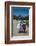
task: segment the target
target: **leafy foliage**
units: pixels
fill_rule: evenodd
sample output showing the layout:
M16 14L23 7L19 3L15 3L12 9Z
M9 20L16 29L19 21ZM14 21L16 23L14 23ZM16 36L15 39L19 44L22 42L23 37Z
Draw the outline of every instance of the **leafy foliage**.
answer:
M18 15L20 16L13 15L13 19L20 20L29 20L29 15L25 16Z

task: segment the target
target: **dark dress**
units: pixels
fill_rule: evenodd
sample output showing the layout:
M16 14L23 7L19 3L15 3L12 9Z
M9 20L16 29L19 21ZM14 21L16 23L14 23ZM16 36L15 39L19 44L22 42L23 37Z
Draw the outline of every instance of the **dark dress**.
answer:
M23 29L25 33L26 25L27 24L23 24Z
M23 32L23 25L21 24L20 23L20 27L19 31L22 32Z

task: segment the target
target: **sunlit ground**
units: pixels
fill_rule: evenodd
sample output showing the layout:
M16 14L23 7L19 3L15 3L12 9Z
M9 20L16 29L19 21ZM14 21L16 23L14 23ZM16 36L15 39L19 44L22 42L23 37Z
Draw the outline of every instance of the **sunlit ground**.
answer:
M25 33L19 33L19 29L18 31L17 26L19 22L19 20L13 20L13 36L28 36L29 34L29 28L26 24L26 30L24 30L28 32ZM28 21L28 20L27 19L27 21Z

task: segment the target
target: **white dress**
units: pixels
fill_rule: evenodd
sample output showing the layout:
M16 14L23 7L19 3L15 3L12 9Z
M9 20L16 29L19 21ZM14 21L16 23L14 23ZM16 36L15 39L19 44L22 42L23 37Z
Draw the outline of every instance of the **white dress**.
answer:
M18 23L17 28L18 29L20 29L20 23Z
M17 26L17 28L19 31L23 31L23 27L22 26L23 24L20 25L20 22Z

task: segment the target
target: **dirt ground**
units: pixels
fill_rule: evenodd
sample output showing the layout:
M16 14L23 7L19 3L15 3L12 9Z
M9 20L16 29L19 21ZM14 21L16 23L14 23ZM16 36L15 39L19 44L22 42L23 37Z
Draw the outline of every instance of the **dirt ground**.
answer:
M18 33L19 31L17 28L17 24L20 22L17 20L13 20L13 36L28 36L29 34L29 28L26 24L26 31L28 32L24 33Z

